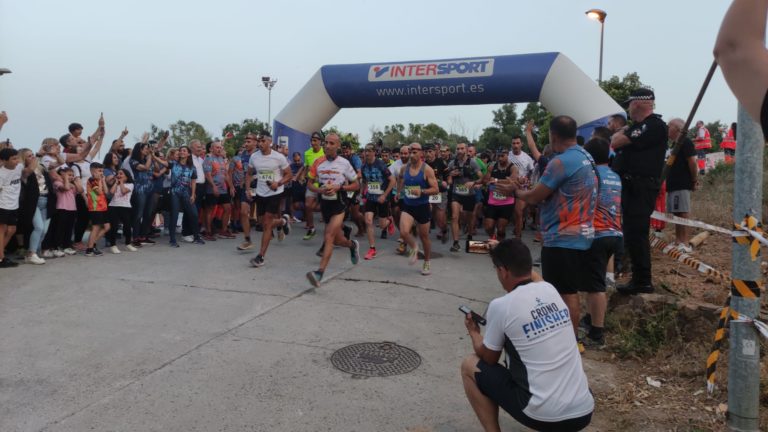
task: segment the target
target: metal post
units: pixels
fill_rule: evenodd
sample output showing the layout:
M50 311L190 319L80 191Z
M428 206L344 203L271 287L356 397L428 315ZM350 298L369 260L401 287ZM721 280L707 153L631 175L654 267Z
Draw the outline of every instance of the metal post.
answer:
M271 93L272 87L268 87L268 119L267 127L271 132Z
M734 431L759 431L759 343L757 331L752 324L732 322L730 324L730 343L728 377L728 427ZM738 143L735 164L734 202L733 215L734 221L741 222L746 214L761 220L762 199L763 152L765 143L760 125L753 120L740 104L738 110ZM732 249L732 279L740 281L761 281L760 259L753 261L750 255L749 246L734 242ZM740 294L732 287L731 307L740 314L753 318L758 318L760 305L759 290L756 297L747 297Z
M605 20L601 21L601 28L600 49L599 71L599 74L598 83L602 83L603 58L603 51L604 29L604 21Z

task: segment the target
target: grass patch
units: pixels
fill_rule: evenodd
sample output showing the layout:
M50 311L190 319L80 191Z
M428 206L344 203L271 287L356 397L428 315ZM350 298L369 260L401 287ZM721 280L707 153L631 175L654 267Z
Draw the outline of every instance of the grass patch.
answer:
M634 314L623 319L619 318L613 314L609 315L606 322L606 326L615 337L611 347L619 356L642 358L656 354L663 347L672 343L681 343L680 330L678 323L678 311L674 306L664 305L659 311L649 314Z

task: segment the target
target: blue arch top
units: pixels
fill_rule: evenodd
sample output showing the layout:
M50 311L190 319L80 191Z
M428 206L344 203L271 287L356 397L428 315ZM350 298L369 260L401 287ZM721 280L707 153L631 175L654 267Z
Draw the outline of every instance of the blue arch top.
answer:
M559 53L542 53L511 56L481 57L395 63L380 63L322 66L321 71L323 81L330 97L337 106L345 108L487 104L538 101L544 80Z

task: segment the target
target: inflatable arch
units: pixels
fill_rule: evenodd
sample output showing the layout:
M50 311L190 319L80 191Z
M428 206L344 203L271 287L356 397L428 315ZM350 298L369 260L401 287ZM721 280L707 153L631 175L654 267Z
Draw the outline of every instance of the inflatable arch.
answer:
M393 63L334 65L322 66L276 117L273 126L273 134L279 143L287 143L291 151L303 151L308 148L310 133L320 129L342 108L494 104L540 101L554 115L566 114L574 118L579 126L579 134L587 138L596 126L605 125L611 115L624 112L619 105L569 59L561 53L537 53L531 54L425 61L412 61Z

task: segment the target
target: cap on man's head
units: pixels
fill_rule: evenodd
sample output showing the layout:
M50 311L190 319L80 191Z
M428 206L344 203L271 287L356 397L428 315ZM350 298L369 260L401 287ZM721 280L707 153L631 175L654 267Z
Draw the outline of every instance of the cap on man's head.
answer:
M324 137L322 133L318 131L314 132L313 132L311 136L311 139L318 139L321 141L325 140L324 139Z
M269 131L264 131L260 133L261 138L269 138L271 139L272 137Z
M426 151L431 150L435 150L435 146L433 144L427 143L426 145L425 143L423 150Z
M632 92L627 100L622 104L627 107L632 101L637 100L648 100L652 101L655 100L655 95L652 89L646 88L638 88Z

